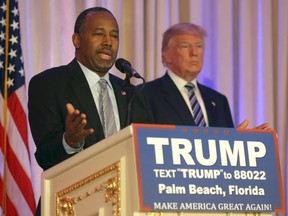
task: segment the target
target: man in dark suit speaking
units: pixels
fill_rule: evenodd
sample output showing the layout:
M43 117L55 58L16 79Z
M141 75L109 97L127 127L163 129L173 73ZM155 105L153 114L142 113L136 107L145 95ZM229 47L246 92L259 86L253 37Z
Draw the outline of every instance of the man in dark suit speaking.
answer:
M126 126L128 103L130 99L127 95L132 95L136 94L132 104L130 123L150 123L151 115L147 113L147 108L144 99L137 90L135 86L131 86L129 93L123 90L124 81L108 72L115 62L117 55L119 43L119 33L118 24L114 16L109 10L99 7L84 10L78 17L75 23L74 33L72 39L75 49L75 58L67 65L49 69L33 77L29 84L29 100L28 104L29 112L29 121L33 137L37 148L35 156L39 165L45 170L57 164L88 147L96 143L111 134L118 131ZM110 110L105 108L105 103L99 100L108 98ZM113 117L106 121L105 117L104 110L111 112L108 116ZM105 87L106 96L103 96L101 82L105 82Z
M119 43L119 33L118 24L114 16L109 10L99 7L95 7L83 11L78 17L75 23L74 33L72 39L75 49L75 58L67 65L49 69L33 77L29 84L29 99L28 103L29 115L29 121L33 138L37 147L35 155L38 164L45 170L59 163L112 134L127 126L127 115L129 114L130 123L149 123L151 115L147 113L147 108L143 96L137 93L137 90L134 85L127 89L123 89L124 81L108 72L115 62L117 55ZM127 112L131 95L135 95L132 105L131 112ZM36 215L40 215L40 201L38 204Z
M166 74L162 77L147 83L143 88L143 92L149 101L155 122L155 123L160 124L186 125L195 126L226 127L234 127L228 100L224 95L212 89L197 82L196 78L202 69L203 64L205 40L206 33L204 29L197 25L190 23L180 23L172 26L164 32L162 43L162 63L167 69ZM243 128L247 127L248 121L246 120L237 127ZM264 129L270 125L263 124L255 128Z

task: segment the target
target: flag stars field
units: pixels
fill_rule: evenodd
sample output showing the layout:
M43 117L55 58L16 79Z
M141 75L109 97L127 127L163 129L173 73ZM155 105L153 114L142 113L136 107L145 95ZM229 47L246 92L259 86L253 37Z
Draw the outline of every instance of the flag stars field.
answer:
M31 158L31 151L28 144L28 133L27 114L25 111L27 107L25 77L21 46L20 33L20 28L18 4L17 0L9 0L7 6L4 2L0 7L0 193L0 215L33 216L36 210L36 204L31 180L32 178L30 156Z

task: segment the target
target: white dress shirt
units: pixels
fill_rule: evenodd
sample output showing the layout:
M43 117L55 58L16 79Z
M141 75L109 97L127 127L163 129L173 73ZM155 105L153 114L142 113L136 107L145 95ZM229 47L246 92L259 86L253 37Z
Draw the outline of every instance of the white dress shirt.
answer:
M186 103L190 111L192 116L194 117L194 116L189 98L188 91L186 87L185 86L187 83L187 81L186 81L168 69L168 74L180 92ZM209 126L209 123L206 109L204 103L203 99L199 90L196 79L195 79L190 83L193 83L195 87L194 91L197 99L199 103L205 120L206 126Z

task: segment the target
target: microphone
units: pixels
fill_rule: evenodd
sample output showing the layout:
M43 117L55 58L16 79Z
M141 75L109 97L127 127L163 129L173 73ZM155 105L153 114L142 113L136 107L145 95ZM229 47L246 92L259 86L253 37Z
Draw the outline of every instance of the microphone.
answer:
M134 94L131 98L131 88L130 79L132 76L136 78L140 78L143 82L144 83L143 86L145 85L145 80L142 76L141 78L140 74L132 67L130 62L122 58L120 58L116 60L115 65L118 70L126 74L126 76L124 84L122 88L127 94L129 100L127 100L127 107L126 126L127 126L131 124L131 119L132 103L136 95L134 92ZM140 92L142 89L141 87L141 89Z
M130 77L134 76L136 78L142 78L138 72L132 67L130 62L122 58L120 58L116 60L115 65L118 70Z

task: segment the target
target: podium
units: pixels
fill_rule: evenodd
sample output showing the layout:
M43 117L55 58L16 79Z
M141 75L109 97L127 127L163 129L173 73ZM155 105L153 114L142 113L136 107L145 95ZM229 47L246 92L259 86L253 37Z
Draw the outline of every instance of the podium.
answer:
M135 150L135 136L132 124L131 125L70 158L44 172L41 178L42 187L41 204L41 215L46 216L78 215L85 216L146 216L151 215L155 216L159 215L168 216L184 216L188 215L193 216L227 216L240 216L257 215L265 216L272 215L272 212L227 212L219 211L215 212L191 211L176 212L170 211L140 211L138 179Z

